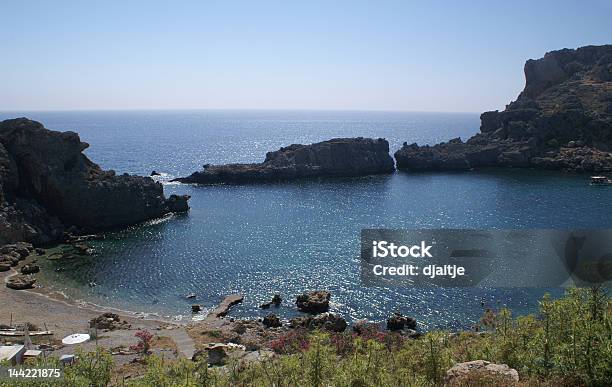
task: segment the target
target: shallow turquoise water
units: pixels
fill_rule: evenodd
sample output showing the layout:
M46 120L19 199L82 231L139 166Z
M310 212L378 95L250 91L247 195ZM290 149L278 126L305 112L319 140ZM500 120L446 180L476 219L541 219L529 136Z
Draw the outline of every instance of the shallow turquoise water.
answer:
M352 319L366 318L380 322L395 309L417 317L423 327L464 327L477 320L485 307L510 306L517 313L532 312L544 289L408 289L366 288L359 283L359 235L361 228L468 228L491 229L535 228L609 228L611 190L590 188L585 177L524 170L453 173L406 173L360 178L317 180L245 186L211 186L165 185L166 192L192 195L190 213L117 233L95 244L94 257L68 263L48 263L66 269L60 272L47 271L49 277L60 280L63 290L71 296L131 310L153 312L166 316L189 315L191 302L213 307L227 293L240 292L248 296L233 313L241 317L263 315L257 306L279 291L288 301L278 312L285 318L296 313L291 304L295 294L307 289L329 289L332 293L332 309ZM168 174L164 179L192 172L204 163L261 161L266 152L291 143L307 143L340 136L386 137L394 152L403 141L434 142L458 136L466 138L478 129L478 114L376 113L344 112L269 112L121 112L19 113L43 122L48 128L78 131L91 146L87 153L102 166L124 172L147 174L154 169ZM186 300L183 295L193 292L198 295L196 300ZM521 275L521 267L507 275ZM16 115L3 112L0 117ZM94 280L96 287L86 285Z

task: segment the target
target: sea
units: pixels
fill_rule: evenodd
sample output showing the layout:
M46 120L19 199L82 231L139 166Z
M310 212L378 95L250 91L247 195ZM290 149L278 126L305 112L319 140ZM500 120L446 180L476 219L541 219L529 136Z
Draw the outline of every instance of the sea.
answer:
M201 318L227 294L242 293L246 298L230 312L235 318L257 318L271 312L258 307L278 292L284 299L282 307L270 310L286 320L299 314L295 307L295 296L303 291L321 289L331 291L331 310L352 321L363 319L382 323L394 311L417 318L420 329L466 329L478 322L485 309L511 308L514 315L538 312L538 302L546 292L559 297L564 289L516 288L435 288L366 286L360 280L360 231L367 228L412 229L444 228L495 229L533 229L606 228L611 225L611 189L589 187L588 176L519 169L460 172L415 173L398 172L389 175L348 178L318 179L266 184L194 186L169 182L174 177L189 175L204 164L262 162L267 152L295 143L307 144L337 137L387 138L392 154L404 143L432 144L458 137L467 139L479 130L479 113L441 113L330 111L187 110L183 111L125 111L1 112L0 119L24 116L42 122L48 129L77 132L90 146L84 153L103 168L147 176L158 170L166 194L190 194L190 212L160 219L117 232L107 233L104 240L91 242L94 251L90 257L59 261L43 260L39 283L72 299L183 322ZM507 276L523 276L525 267L509 269ZM190 305L201 304L205 312L193 316ZM185 298L192 292L196 298Z

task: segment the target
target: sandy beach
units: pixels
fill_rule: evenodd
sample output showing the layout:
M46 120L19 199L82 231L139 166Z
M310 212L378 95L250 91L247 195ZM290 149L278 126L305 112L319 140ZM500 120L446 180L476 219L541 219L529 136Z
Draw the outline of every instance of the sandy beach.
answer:
M9 277L18 273L13 270L0 274L1 283L0 292L1 307L0 312L0 324L22 324L28 322L35 325L41 330L52 330L53 335L33 339L37 343L57 343L65 336L76 333L90 333L89 321L105 312L111 311L120 315L120 318L129 324L129 328L104 331L99 331L97 341L93 340L81 345L82 350L93 350L97 344L107 348L128 348L138 342L134 336L136 330L145 329L150 331L159 337L169 338L165 349L176 347L176 352L171 356L178 356L191 357L195 349L193 342L186 332L184 325L172 324L163 321L139 318L128 314L122 314L115 310L94 307L90 305L78 305L69 301L61 300L40 290L22 290L18 291L9 289L3 285ZM67 346L50 352L56 355L74 352L75 348ZM123 360L118 359L120 363L131 360L130 356L122 356Z

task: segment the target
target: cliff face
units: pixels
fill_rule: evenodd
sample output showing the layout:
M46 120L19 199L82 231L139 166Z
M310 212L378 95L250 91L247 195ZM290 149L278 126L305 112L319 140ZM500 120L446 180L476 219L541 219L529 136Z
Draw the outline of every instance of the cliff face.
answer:
M215 183L241 183L288 180L300 178L343 176L355 176L390 173L394 171L394 163L389 153L389 143L383 139L353 138L339 138L308 145L294 144L273 152L268 152L263 163L255 164L234 164L206 166L203 170L186 177L175 179L184 183L210 184Z
M66 228L75 227L82 232L90 232L126 226L161 216L178 208L184 208L187 198L173 197L169 200L164 197L162 185L147 177L123 175L117 177L113 171L104 171L81 152L89 146L82 142L77 134L72 132L58 132L45 129L42 124L24 118L0 121L0 244L18 241L28 241L42 243L59 239Z
M547 53L542 59L526 61L525 68L526 86L516 100L508 105L504 111L490 111L482 114L480 132L465 143L458 139L433 146L404 145L395 155L398 169L411 170L450 169L467 169L487 166L532 167L581 171L603 171L612 170L612 108L612 45L582 47L576 50L566 49Z

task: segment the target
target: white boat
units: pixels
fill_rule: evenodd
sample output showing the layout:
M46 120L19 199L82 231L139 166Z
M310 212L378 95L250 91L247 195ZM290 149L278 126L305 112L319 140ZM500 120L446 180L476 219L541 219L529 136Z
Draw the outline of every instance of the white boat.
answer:
M612 185L612 179L610 179L604 176L591 176L591 185L598 185L596 186L605 185Z

